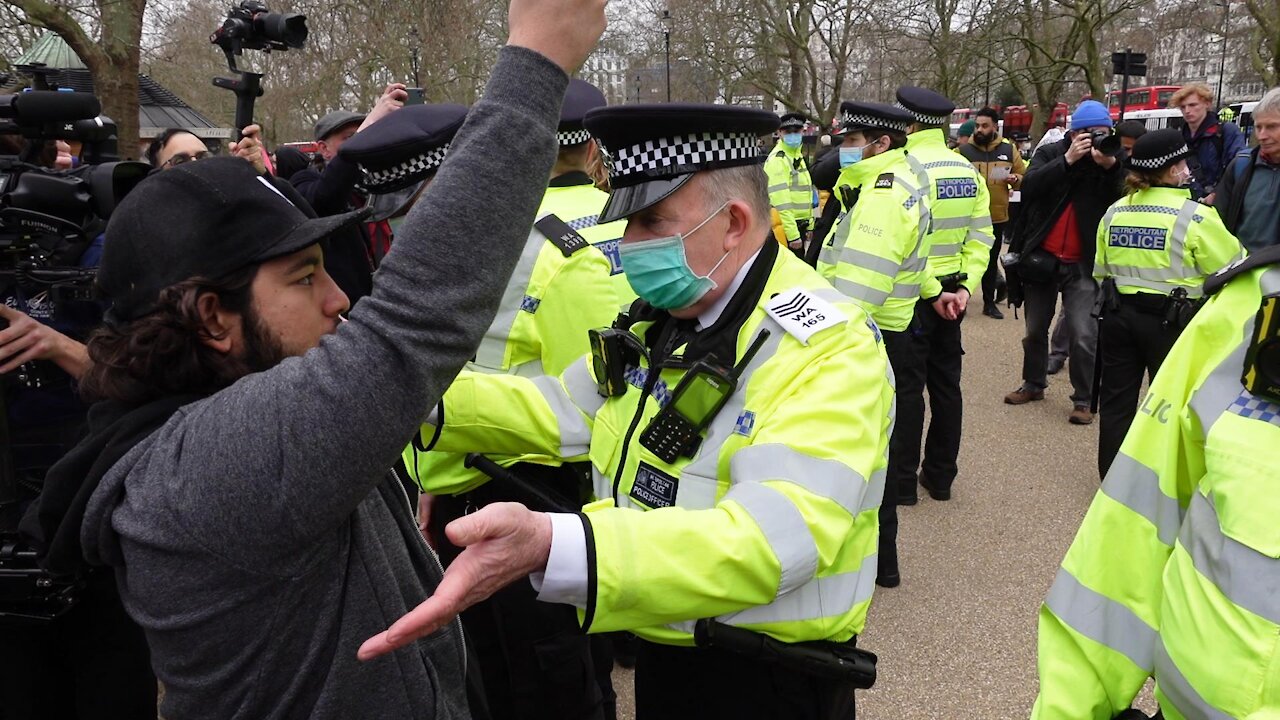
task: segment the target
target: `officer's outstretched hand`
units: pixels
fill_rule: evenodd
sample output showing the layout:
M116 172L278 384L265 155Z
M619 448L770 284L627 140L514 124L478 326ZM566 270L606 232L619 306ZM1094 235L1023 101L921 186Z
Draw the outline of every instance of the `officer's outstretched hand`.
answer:
M450 523L446 528L446 534L455 545L466 548L448 568L441 583L432 596L393 624L388 630L369 639L358 650L358 659L369 660L409 644L435 631L464 610L511 583L545 567L549 555L552 535L550 518L545 514L532 511L517 503L496 503Z
M509 36L507 44L524 47L537 52L554 62L571 75L575 73L594 49L606 26L604 9L607 0L511 0L509 8Z

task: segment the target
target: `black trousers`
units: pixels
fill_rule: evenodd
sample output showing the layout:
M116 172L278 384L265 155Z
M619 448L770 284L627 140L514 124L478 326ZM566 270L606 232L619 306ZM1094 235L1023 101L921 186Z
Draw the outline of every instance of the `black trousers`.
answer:
M919 459L924 407L923 397L924 369L917 347L919 341L912 328L902 332L882 331L888 357L895 379L896 401L896 416L890 440L884 497L879 509L879 575L883 576L899 574L896 540L898 527L897 498L902 488L914 487Z
M56 620L38 625L9 625L0 620L0 718L7 720L69 720L107 717L125 720L154 720L157 716L157 681L151 669L149 651L143 631L124 613L112 571L94 573L80 603Z
M1163 311L1157 311L1159 296L1147 295L1148 309L1137 308L1135 300L1123 299L1119 309L1108 314L1100 326L1103 371L1099 399L1100 430L1098 460L1100 477L1105 477L1137 412L1140 390L1144 377L1153 378L1181 332L1175 327L1165 328Z
M963 400L961 391L962 358L961 319L947 320L939 316L929 304L922 301L917 305L917 318L921 331L915 345L924 374L929 402L930 420L924 444L923 462L920 466L930 485L938 489L949 490L956 476L963 418ZM898 486L900 497L912 497L916 493L914 482L907 486ZM904 452L917 451L917 456L912 460L918 460L920 430L914 430L915 443Z
M580 629L576 609L568 605L539 602L530 583L522 579L500 590L490 598L464 611L461 618L480 672L490 716L494 720L612 720L616 715L616 700L610 673L614 662L608 637L585 635ZM443 530L447 523L465 514L469 506L478 507L503 498L489 483L468 496L436 496L433 501L429 530L443 562L449 565L462 551L448 542ZM576 480L566 476L556 477L558 469L522 464L512 470L565 497L571 494Z
M667 646L640 641L635 672L636 720L854 720L854 688L849 684L817 677L722 650Z
M990 260L981 280L984 307L995 305L996 289L1001 275L999 257L1002 251L1004 231L1008 223L993 223L994 239L990 254Z

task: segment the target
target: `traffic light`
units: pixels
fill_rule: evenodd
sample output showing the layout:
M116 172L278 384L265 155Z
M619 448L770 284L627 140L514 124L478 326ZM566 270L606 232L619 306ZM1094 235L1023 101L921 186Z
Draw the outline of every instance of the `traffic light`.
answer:
M1145 77L1147 73L1147 54L1126 51L1112 53L1111 58L1113 69L1113 75L1125 75L1133 77Z

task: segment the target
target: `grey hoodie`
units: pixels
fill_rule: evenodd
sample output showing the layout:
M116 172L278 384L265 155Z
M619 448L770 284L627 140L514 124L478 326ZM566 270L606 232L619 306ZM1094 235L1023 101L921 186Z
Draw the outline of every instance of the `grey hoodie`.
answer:
M112 467L91 499L81 533L87 560L114 566L126 609L146 632L156 673L167 689L162 712L172 720L199 718L469 718L463 680L465 664L460 632L454 625L389 655L363 664L356 659L357 647L427 597L440 580L439 563L420 537L404 492L387 471L482 339L528 234L555 157L555 135L567 77L560 68L533 51L503 48L483 98L472 110L424 200L413 209L375 279L375 289L319 347L183 408Z

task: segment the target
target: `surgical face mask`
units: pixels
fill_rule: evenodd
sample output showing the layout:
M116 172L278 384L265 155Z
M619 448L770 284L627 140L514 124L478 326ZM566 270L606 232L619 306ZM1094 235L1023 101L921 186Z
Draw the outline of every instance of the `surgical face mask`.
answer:
M665 310L681 309L694 304L718 285L710 278L727 257L727 251L706 275L697 275L688 264L683 242L728 206L727 201L687 233L656 239L621 244L619 250L622 267L628 281L639 297L654 307Z
M839 161L842 168L858 163L864 159L864 146L854 147L842 147L839 148Z
M1174 172L1172 176L1176 186L1181 188L1190 187L1192 183L1192 173L1188 168L1184 167L1180 170Z
M802 142L802 133L786 133L782 135L782 142L789 147L794 148L799 147Z

